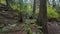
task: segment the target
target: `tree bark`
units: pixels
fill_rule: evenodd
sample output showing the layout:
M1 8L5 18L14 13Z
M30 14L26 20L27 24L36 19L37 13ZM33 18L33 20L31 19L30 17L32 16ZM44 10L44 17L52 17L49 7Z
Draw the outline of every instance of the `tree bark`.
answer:
M48 34L47 25L47 9L46 0L40 0L40 8L39 15L37 21L38 25L42 26L43 28L43 32L44 34Z
M34 19L36 7L36 0L34 0L33 9L33 16L32 16Z
M23 23L23 18L24 20L22 12L19 12L19 14L18 19L19 17L18 21L19 23Z
M53 2L53 6L55 9L55 0L51 1Z
M7 8L9 6L10 8L10 4L9 0L5 0L6 2Z

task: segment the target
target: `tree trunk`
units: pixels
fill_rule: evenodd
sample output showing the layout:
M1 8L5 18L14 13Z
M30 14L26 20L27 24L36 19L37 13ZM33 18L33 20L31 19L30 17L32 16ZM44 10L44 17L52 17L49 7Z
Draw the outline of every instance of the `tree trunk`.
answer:
M43 28L43 32L44 34L48 34L47 25L47 9L46 4L46 0L40 0L40 8L39 15L37 21L38 25L41 25Z
M7 7L10 7L10 0L5 0L6 2Z
M55 0L51 1L53 2L53 6L55 9Z
M23 23L23 18L24 20L22 12L19 12L19 16L18 19L19 17L18 21L19 23Z
M33 16L32 16L34 19L36 7L36 0L34 0L33 9Z

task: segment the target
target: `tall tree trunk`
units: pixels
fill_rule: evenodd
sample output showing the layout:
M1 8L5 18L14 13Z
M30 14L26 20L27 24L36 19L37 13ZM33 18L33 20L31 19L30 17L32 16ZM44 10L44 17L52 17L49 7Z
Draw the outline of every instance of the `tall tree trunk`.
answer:
M33 9L33 16L32 16L34 19L36 7L36 0L34 0Z
M23 18L24 20L22 12L19 12L19 16L17 17L19 17L18 21L19 23L23 23Z
M7 7L10 6L9 0L5 0L6 2Z
M40 8L39 15L37 21L38 25L41 25L43 28L43 32L44 34L48 34L47 25L47 11L46 0L40 0Z
M52 0L53 4L54 9L55 7L55 0Z

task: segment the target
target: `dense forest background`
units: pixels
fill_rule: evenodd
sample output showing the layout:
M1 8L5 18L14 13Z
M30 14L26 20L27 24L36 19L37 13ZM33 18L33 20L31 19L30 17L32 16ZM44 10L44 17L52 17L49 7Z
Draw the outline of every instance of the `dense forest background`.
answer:
M44 33L42 32L47 33L47 27L46 27L48 22L49 25L51 21L51 23L60 22L60 0L44 0L46 1L40 0L0 0L0 32L8 32L6 31L10 32L12 29L12 31L19 30L24 30L24 31L28 30L30 34L35 33L36 33L35 31L39 31L37 33L41 33L41 34ZM34 29L35 29L36 30L34 30Z

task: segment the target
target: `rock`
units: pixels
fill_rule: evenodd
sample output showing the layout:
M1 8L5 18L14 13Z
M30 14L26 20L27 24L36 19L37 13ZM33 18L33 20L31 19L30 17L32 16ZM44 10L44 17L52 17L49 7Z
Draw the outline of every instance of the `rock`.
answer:
M13 14L12 15L10 11L6 11L2 10L1 12L0 10L0 24L6 24L4 25L13 24L17 22L17 20L15 20L15 18Z
M2 32L8 32L10 30L6 27L5 26L2 30Z

